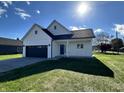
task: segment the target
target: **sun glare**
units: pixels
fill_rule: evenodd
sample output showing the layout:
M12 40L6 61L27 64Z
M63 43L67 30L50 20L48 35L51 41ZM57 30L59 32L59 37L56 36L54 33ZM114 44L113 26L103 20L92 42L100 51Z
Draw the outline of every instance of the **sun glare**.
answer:
M82 3L78 6L77 10L78 14L82 15L86 13L89 9L89 7L87 3Z

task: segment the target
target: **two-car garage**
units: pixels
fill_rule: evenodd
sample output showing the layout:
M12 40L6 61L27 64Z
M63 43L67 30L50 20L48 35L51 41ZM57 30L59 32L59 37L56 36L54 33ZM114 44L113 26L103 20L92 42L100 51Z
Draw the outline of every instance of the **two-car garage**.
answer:
M39 45L35 46L26 46L26 57L36 57L47 58L47 47L49 46L45 45Z

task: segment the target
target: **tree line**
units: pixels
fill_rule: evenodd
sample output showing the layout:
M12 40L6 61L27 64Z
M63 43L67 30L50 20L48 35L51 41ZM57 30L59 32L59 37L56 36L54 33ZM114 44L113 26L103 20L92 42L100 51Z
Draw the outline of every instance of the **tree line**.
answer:
M106 53L106 51L116 51L117 53L122 52L124 52L124 43L122 39L117 37L113 38L113 36L111 36L108 34L104 32L97 34L96 37L96 42L94 43L97 43L96 49L102 50L101 51L102 53Z

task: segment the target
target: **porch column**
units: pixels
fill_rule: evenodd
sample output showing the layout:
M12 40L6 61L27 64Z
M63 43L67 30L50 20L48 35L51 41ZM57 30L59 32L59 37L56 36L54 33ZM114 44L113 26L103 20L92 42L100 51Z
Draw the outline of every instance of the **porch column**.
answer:
M68 58L69 54L69 41L67 39L66 46L66 55Z

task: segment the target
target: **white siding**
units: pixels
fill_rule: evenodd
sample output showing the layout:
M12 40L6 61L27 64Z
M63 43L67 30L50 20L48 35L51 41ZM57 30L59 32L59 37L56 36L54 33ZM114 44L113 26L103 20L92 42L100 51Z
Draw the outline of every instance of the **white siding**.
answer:
M68 48L69 46L68 50L69 48L68 52L68 56L77 56L90 57L92 56L92 44L91 40L89 41L85 41L81 42L83 41L74 42L70 42ZM77 44L83 44L83 48L77 48Z
M23 57L26 57L26 48L27 47L23 46Z
M66 42L65 41L57 42L59 41L55 42L57 41L53 41L52 46L53 44L52 49L52 57L60 56L60 44L64 44L66 48ZM64 52L66 53L66 51ZM65 55L66 55L67 54L65 54Z
M85 57L91 57L92 55L92 39L84 39L80 40L68 40L68 47L67 44L67 40L53 41L52 52L53 50L52 55L52 57L59 56L60 56L60 44L64 44L66 46L66 50L65 54L66 52L65 56L78 56L82 57L80 56ZM83 44L83 48L79 49L78 47L77 49L77 44Z
M48 46L48 52L47 55L48 53L48 58L51 58L51 40L52 40L50 36L49 36L43 31L38 27L36 25L26 37L23 41L23 45L25 46L38 45L49 45L50 43L50 46ZM25 55L26 51L25 53L26 49L24 49L23 54L24 57ZM35 31L37 31L37 34L35 34Z
M54 40L52 43L52 57L55 57L59 55L59 47L58 42L57 44Z
M48 29L52 34L57 35L68 34L72 33L66 29L62 26L56 22L54 22L49 28L48 26ZM56 26L56 30L55 31L54 26Z

